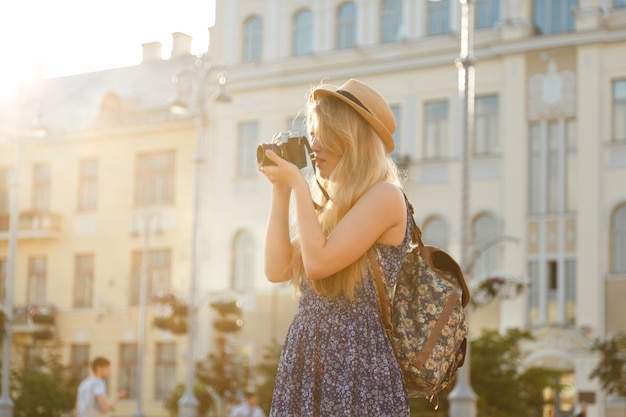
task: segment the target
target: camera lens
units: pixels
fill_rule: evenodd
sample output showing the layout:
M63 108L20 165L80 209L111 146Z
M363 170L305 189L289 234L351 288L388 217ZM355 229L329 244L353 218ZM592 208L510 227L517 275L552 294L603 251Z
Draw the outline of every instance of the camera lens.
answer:
M265 152L266 149L271 149L275 151L276 153L276 150L277 146L272 144L262 144L257 147L257 156L256 154L257 161L260 165L264 166L271 165L275 165L274 161L273 163L266 155Z

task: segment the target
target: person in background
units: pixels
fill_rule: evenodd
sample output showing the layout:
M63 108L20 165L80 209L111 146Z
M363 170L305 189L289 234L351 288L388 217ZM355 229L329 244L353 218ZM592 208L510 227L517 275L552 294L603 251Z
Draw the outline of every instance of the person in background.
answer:
M264 412L258 405L258 395L254 392L248 390L245 394L246 400L239 405L234 408L233 409L228 417L266 417Z
M107 395L107 389L105 380L110 376L110 361L106 358L99 356L94 359L91 364L92 375L84 379L80 384L78 388L75 408L74 413L74 417L103 417L108 416L115 406L117 399L122 398L126 395L125 391L118 392L116 399L110 400Z

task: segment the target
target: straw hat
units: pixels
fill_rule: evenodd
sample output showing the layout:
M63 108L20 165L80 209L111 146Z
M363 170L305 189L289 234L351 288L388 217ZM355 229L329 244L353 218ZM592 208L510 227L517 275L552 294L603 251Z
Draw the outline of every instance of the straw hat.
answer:
M396 128L396 122L392 111L388 104L383 97L370 87L358 80L354 79L350 79L340 87L334 90L323 87L319 87L313 90L312 94L313 98L330 95L343 101L349 105L359 113L374 129L384 144L386 152L389 153L394 150L394 143L392 135Z

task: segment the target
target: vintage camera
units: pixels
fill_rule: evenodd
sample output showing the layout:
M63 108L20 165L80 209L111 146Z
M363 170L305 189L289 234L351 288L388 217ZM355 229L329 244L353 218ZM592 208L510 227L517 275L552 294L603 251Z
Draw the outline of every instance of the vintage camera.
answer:
M301 169L307 165L307 161L306 157L308 145L307 139L297 130L292 130L288 132L279 132L274 135L272 143L266 143L260 144L257 148L257 161L261 166L276 165L265 154L266 149L270 149L282 158L292 163Z

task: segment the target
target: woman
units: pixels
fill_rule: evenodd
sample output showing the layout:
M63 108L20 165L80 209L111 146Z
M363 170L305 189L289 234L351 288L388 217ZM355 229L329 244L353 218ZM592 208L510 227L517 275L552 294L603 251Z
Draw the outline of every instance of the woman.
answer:
M352 79L339 88L321 86L310 91L307 109L307 126L319 186L310 187L296 166L268 150L265 155L277 165L259 167L273 185L265 249L265 274L271 282L293 281L300 293L298 309L288 332L278 367L270 417L332 417L349 416L404 417L409 415L408 395L390 343L382 326L374 287L366 259L368 250L374 247L387 277L389 286L393 285L410 240L408 212L395 165L387 154L394 149L392 134L396 126L391 109L381 96L362 82ZM289 216L291 195L294 199L294 211L297 236L291 241Z

